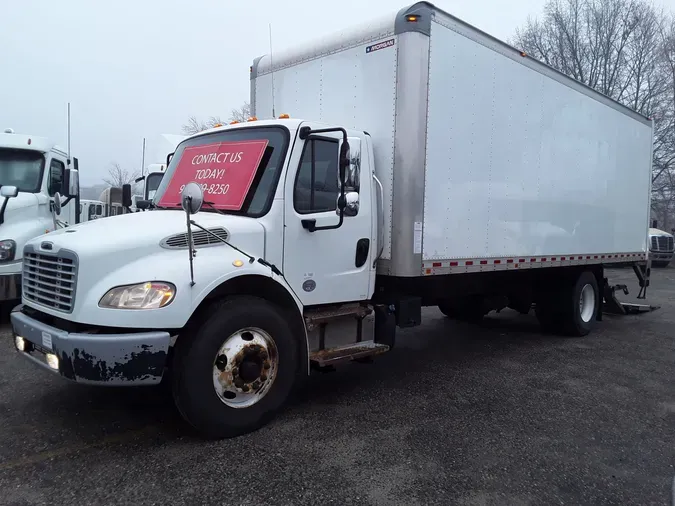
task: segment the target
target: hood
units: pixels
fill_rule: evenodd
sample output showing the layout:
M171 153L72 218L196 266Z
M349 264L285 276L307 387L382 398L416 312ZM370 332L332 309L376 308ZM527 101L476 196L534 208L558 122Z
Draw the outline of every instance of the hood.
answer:
M654 228L649 228L649 235L653 235L657 236L659 235L673 237L672 234L662 230Z
M17 196L9 199L5 211L6 213L15 211L24 208L32 206L37 206L39 202L38 195L33 193L19 192ZM0 198L0 204L1 206L5 198Z
M139 212L93 220L53 232L46 236L39 238L38 242L48 241L55 245L54 250L64 248L74 251L79 255L97 254L104 256L108 254L119 254L125 251L133 250L136 256L144 254L144 250L150 252L158 250L161 242L169 237L187 232L186 215L182 210L155 210L147 212ZM264 256L264 228L257 220L245 217L222 215L214 213L200 213L192 218L198 224L208 229L216 227L221 227L227 230L228 242L255 256ZM193 234L201 230L193 226Z

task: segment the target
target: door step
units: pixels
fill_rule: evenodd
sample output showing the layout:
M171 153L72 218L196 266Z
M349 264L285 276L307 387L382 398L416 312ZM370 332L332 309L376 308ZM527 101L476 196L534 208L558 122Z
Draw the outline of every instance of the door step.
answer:
M356 318L363 318L372 312L372 308L358 303L348 304L310 311L305 314L305 322L308 330L311 331L317 326L321 324L340 317L349 316L353 316Z
M387 345L375 343L374 341L365 341L338 347L314 351L310 353L310 363L321 368L331 366L339 363L366 358L385 353L391 348Z

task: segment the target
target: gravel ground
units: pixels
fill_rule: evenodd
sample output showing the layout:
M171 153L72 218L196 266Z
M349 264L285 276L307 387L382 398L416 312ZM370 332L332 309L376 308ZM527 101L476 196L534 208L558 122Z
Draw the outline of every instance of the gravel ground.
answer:
M425 310L423 326L402 332L396 349L372 363L347 365L333 373L314 375L303 395L270 425L253 434L231 440L205 443L184 426L166 393L159 389L101 389L69 384L16 357L6 324L0 332L0 505L141 504L225 504L240 505L330 504L419 505L671 504L674 457L675 391L673 384L673 326L675 319L675 269L654 270L649 302L663 306L659 311L641 315L605 318L594 335L579 340L540 335L534 316L522 316L506 311L474 326L449 321L434 309ZM631 270L612 271L612 280L635 284Z

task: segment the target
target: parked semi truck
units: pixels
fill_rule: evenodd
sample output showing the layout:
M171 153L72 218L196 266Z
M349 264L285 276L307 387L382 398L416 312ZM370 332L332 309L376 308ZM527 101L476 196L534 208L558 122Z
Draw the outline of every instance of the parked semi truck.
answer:
M649 245L651 265L655 267L667 267L675 254L675 240L674 235L654 227L649 229Z
M73 159L73 167L66 151L44 137L16 133L11 129L6 129L0 136L0 303L20 299L21 273L24 245L31 239L64 226L73 225L79 222L79 186L76 174L77 159ZM58 195L67 197L64 201L54 202Z
M311 369L327 370L342 362L367 360L395 347L397 328L420 325L422 306L437 306L449 317L477 320L490 311L509 307L526 314L534 306L541 325L574 336L586 336L602 316L602 302L614 297L603 268L608 263L632 264L644 293L649 282L647 231L650 207L651 121L423 1L381 20L295 50L255 59L251 69L251 103L257 118L195 134L180 143L153 198L153 211L94 223L31 240L24 249L40 263L24 266L24 276L39 276L38 267L58 263L66 269L57 293L43 280L49 299L37 299L28 291L11 317L18 353L72 381L101 385L152 385L167 377L181 415L206 436L228 437L254 430L269 421Z

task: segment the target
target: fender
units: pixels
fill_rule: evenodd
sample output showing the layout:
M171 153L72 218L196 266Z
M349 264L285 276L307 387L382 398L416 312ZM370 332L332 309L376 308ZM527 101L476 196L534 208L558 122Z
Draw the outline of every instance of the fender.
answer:
M310 371L309 362L310 344L303 316L304 308L300 300L287 282L284 277L273 273L270 268L257 262L251 263L246 262L243 266L237 269L217 278L207 285L193 300L194 304L191 318L197 314L202 307L211 300L233 293L246 294L260 297L278 305L287 310L291 310L294 314L293 330L297 333L301 333L305 343L305 357L307 375ZM276 285L279 291L271 289L272 284Z

